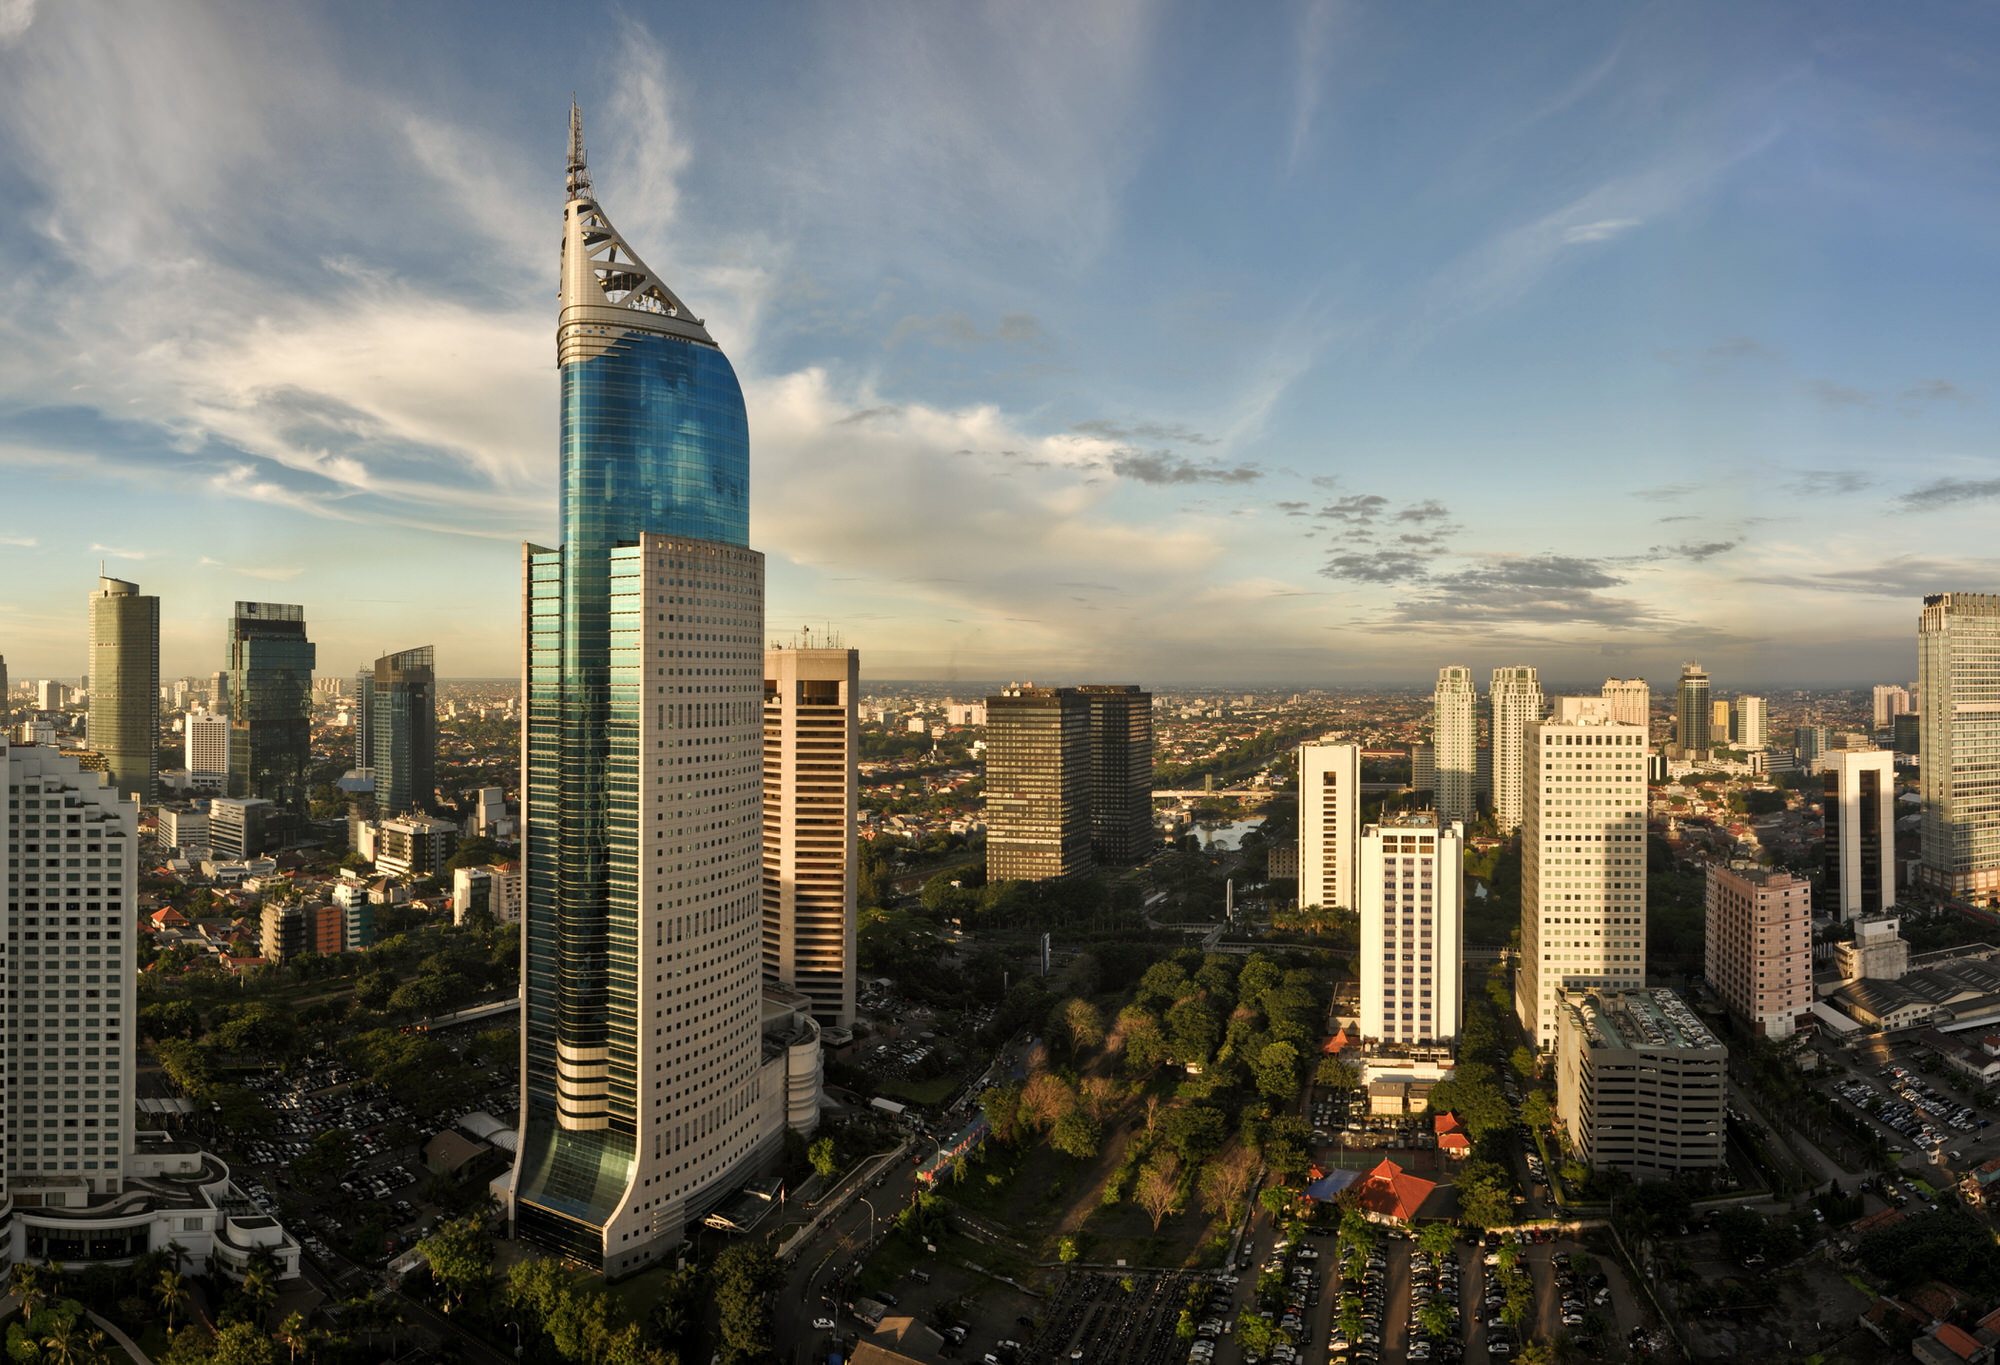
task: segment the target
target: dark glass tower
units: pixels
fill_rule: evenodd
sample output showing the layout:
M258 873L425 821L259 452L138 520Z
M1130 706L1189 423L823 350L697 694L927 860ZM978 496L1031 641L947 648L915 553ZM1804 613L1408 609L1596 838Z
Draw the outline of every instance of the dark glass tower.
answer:
M760 976L762 557L747 548L748 426L734 370L703 325L633 252L593 197L573 110L557 343L561 390L561 548L524 547L524 1043L522 1141L512 1194L519 1233L613 1276L642 1268L782 1137L763 1108Z
M312 675L316 660L315 645L307 638L302 605L237 602L227 630L227 671L231 712L229 795L257 797L296 807L303 804L310 770L310 726Z
M427 645L378 658L363 695L357 698L357 724L367 736L378 813L383 817L432 808L435 802L436 722L434 650Z
M90 599L89 711L87 717L87 745L103 756L114 786L123 794L149 805L156 795L159 743L159 598L141 595L137 584L104 576Z

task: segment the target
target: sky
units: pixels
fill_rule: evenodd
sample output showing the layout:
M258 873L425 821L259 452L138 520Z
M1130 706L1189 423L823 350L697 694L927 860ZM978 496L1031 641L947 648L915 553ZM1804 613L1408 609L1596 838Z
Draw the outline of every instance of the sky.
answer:
M1994 299L2000 296L2000 12L1981 4L755 4L155 4L0 0L0 652L14 678L79 674L98 566L161 596L163 676L212 672L235 599L303 603L324 673L429 642L447 678L518 673L520 542L554 543L556 508L555 294L569 100L579 99L598 199L636 250L706 322L743 379L752 441L751 543L767 555L770 635L837 632L870 677L1317 686L1430 680L1439 666L1536 664L1547 679L1670 678L1699 658L1718 689L1908 680L1923 593L2000 589Z

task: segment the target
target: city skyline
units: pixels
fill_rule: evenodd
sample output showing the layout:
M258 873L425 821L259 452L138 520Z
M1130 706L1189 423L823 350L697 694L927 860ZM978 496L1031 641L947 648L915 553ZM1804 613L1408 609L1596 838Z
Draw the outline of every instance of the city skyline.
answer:
M89 6L14 5L0 28L0 164L25 211L0 253L17 286L0 340L0 446L20 515L0 553L21 589L0 620L16 676L81 674L85 623L76 601L99 565L161 597L163 676L211 672L229 602L274 597L306 604L329 662L433 638L453 677L507 677L518 620L511 545L554 539L555 379L543 347L551 116L577 88L615 114L603 159L632 193L628 215L662 224L653 264L700 299L741 370L765 488L750 535L774 546L769 622L835 621L885 678L1129 676L1157 685L1417 682L1443 660L1663 679L1687 656L1745 687L1908 678L1922 594L1982 590L2000 571L1977 535L1995 480L1980 299L1989 95L1963 55L1992 46L1991 25L1955 24L1948 45L1918 16L1722 8L1593 14L1549 32L1490 16L1452 28L1307 4L1254 17L1116 8L1038 17L815 10L775 26L747 10L642 20L604 9L611 50L549 62L559 17L507 6L470 38L444 14L139 15L112 25ZM1197 66L1233 98L1189 108L1182 81ZM225 186L263 186L214 213Z

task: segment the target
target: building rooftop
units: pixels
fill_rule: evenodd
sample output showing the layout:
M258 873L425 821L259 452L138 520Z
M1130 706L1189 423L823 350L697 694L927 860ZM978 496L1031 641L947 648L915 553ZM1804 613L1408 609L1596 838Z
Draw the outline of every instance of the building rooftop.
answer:
M1570 1001L1582 1023L1591 1048L1659 1049L1705 1049L1722 1047L1720 1041L1669 989L1659 988L1651 990L1617 991L1588 991Z

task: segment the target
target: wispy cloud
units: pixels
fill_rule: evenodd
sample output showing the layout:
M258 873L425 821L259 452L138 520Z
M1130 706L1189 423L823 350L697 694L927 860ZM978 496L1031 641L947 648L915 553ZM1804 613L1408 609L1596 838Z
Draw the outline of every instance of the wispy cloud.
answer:
M1857 471L1845 470L1807 469L1800 472L1785 485L1789 491L1802 496L1843 495L1857 493L1874 486L1878 482L1874 477Z
M1962 504L1986 501L2000 496L2000 479L1971 480L1961 479L1939 479L1900 495L1896 501L1901 510L1912 512L1931 511Z
M1149 452L1124 452L1113 454L1109 462L1113 471L1122 477L1153 485L1175 485L1200 483L1237 484L1252 482L1264 477L1261 470L1247 466L1224 466L1196 463L1164 451Z
M1829 408L1846 409L1869 406L1875 402L1875 395L1855 387L1823 379L1807 380L1804 387L1807 393Z
M12 547L29 548L36 547L38 543L37 538L8 535L0 536L0 545Z
M1037 318L1031 313L1017 311L1003 314L992 332L983 332L966 313L955 310L932 317L906 316L898 321L884 340L885 349L893 349L914 337L939 348L968 352L993 344L1029 350L1044 351L1050 348L1050 342Z
M0 0L0 47L10 46L19 41L26 33L33 21L37 0Z
M1562 238L1566 243L1579 244L1606 241L1641 225L1641 220L1634 218L1613 218L1572 225L1562 229Z
M140 560L148 559L148 552L126 548L113 547L99 543L92 543L89 548L91 553L100 554L113 558Z

